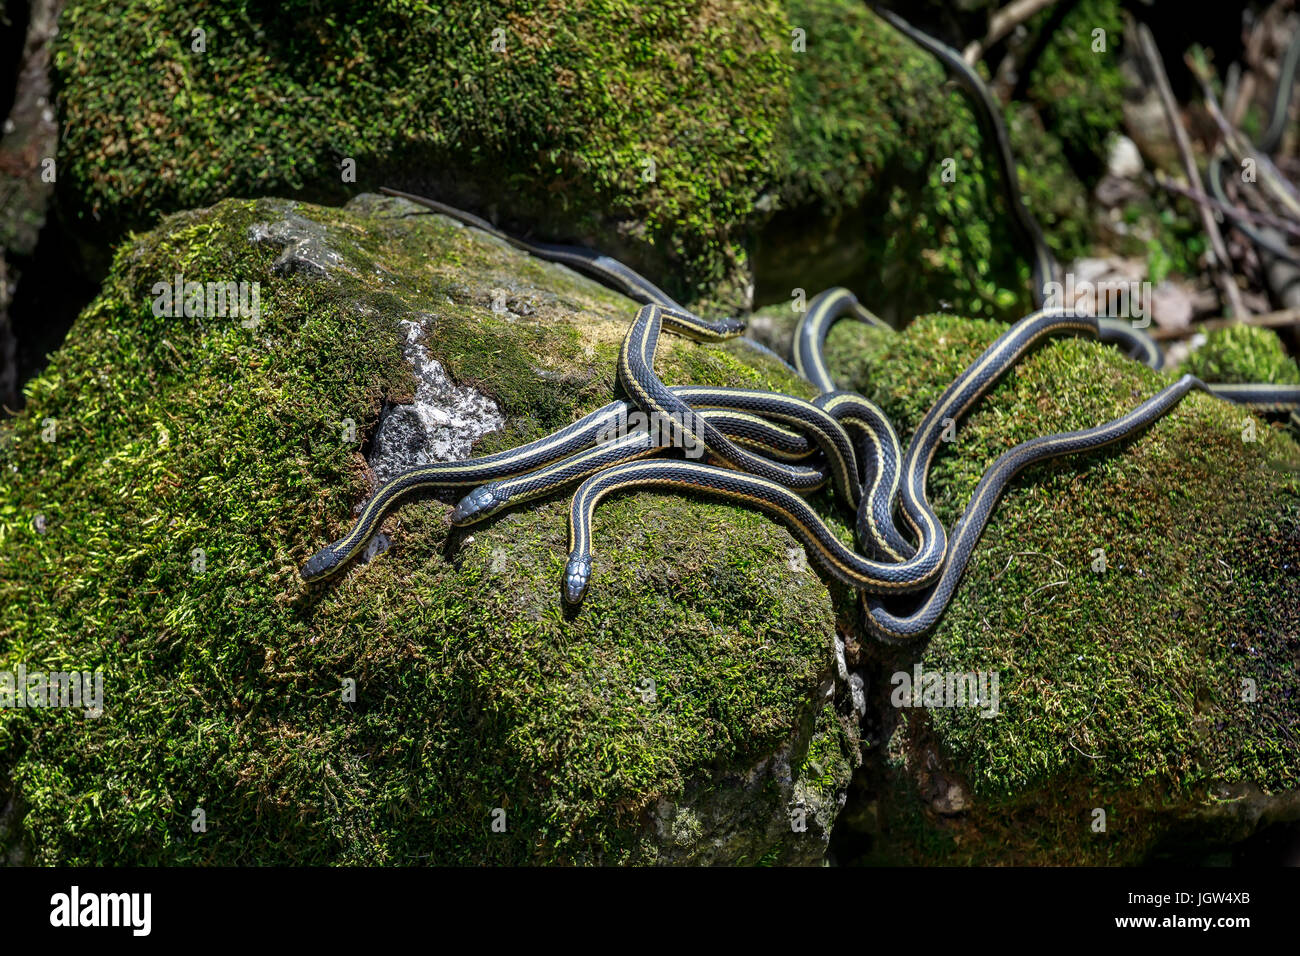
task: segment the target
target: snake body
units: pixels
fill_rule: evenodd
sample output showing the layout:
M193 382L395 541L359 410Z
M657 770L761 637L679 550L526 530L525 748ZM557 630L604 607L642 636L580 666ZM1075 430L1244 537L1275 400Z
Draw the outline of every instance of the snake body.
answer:
M922 636L934 627L952 597L995 503L1014 475L1028 465L1051 458L1094 450L1130 438L1165 415L1192 390L1205 389L1205 384L1193 376L1185 375L1123 416L1091 429L1041 437L1022 443L1001 456L986 470L952 532L947 560L937 581L915 610L904 616L893 615L876 594L867 593L868 627L874 635L887 643L901 643Z
M450 516L453 524L467 524L486 517L511 503L517 504L547 494L580 474L557 467L591 451L605 432L618 437L628 430L619 427L634 408L624 401L612 402L548 436L511 450L461 462L440 462L410 468L383 485L367 503L347 535L313 555L300 571L304 581L318 581L335 575L362 552L387 515L406 500L431 490L463 488L475 489L458 504ZM685 400L713 405L698 412L735 440L761 449L769 455L791 461L807 458L816 448L803 435L743 411L757 393L741 389L680 388ZM800 413L806 405L814 416L822 414L812 404L789 398L780 408L789 420L801 421Z
M1043 308L1046 303L1048 283L1059 281L1060 267L1048 246L1038 224L1023 202L1016 162L1000 107L991 91L973 67L967 64L960 53L941 41L919 30L892 11L877 8L874 12L914 43L932 54L964 89L974 104L977 120L985 136L992 142L1012 222L1030 254L1032 280L1031 293L1036 308Z
M1005 453L987 469L949 536L927 498L927 473L946 432L1025 354L1048 336L1071 333L1113 343L1155 369L1164 357L1150 337L1126 323L1042 308L1010 326L948 386L921 421L904 451L885 412L862 396L837 389L823 356L826 337L834 323L847 318L888 328L849 291L834 287L813 298L795 333L794 368L821 392L812 402L775 392L699 386L666 386L653 367L659 337L664 330L707 343L736 338L745 326L736 320L705 321L680 305L652 282L618 260L578 247L514 238L475 215L424 197L384 189L488 233L534 256L573 267L641 304L620 349L617 375L630 401L615 401L544 438L511 450L475 459L416 467L387 482L366 505L347 535L310 557L300 573L309 582L335 575L362 550L388 513L409 495L431 488L470 488L451 513L452 524L465 525L581 481L570 503L570 551L563 579L563 599L576 606L589 589L594 558L592 523L599 502L614 493L646 488L707 495L757 508L789 527L824 573L866 594L867 628L884 642L908 641L931 630L951 598L1000 495L1017 471L1044 459L1093 450L1133 436L1169 412L1184 396L1197 389L1262 410L1300 408L1300 386L1210 385L1185 375L1121 417L1093 428L1035 438ZM1032 254L1036 303L1060 270L1019 193L1014 158L992 94L957 52L883 10L880 16L942 61L973 97L982 124L994 141L1013 217ZM857 549L845 544L804 497L829 482L841 507L856 514ZM906 616L889 610L887 597L929 589ZM660 428L629 427L632 413L639 413ZM674 448L697 458L658 457Z

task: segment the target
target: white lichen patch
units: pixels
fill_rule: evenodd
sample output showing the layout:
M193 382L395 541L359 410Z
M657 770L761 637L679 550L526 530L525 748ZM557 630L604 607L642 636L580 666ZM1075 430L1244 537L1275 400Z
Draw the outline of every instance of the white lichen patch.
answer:
M470 457L474 443L483 436L504 426L504 416L492 400L471 388L454 383L441 364L430 356L421 343L426 323L433 317L426 317L418 321L402 320L400 324L405 334L404 355L415 371L417 386L413 403L388 407L383 414L373 441L369 462L378 480L384 482L409 468L434 462L458 461Z

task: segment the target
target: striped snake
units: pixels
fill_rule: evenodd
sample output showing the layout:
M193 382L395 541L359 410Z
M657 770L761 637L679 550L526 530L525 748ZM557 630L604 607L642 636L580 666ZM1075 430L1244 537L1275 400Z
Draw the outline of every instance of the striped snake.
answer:
M1018 471L1037 461L1096 449L1133 436L1163 416L1195 389L1261 410L1300 409L1300 386L1208 385L1186 374L1123 416L1093 428L1032 439L1003 454L987 469L949 535L927 498L927 476L946 427L966 414L1023 355L1048 336L1071 333L1113 343L1155 369L1163 365L1161 350L1148 336L1124 322L1041 308L1046 284L1060 269L1020 198L1009 142L992 94L955 51L883 10L883 18L941 60L973 97L986 132L992 135L1017 228L1033 253L1036 311L1012 325L949 385L921 421L905 450L885 413L859 394L837 390L823 355L829 327L843 318L889 328L845 289L833 288L814 297L797 326L793 368L821 391L811 402L775 392L720 387L666 386L653 369L657 343L664 330L705 343L736 338L745 328L739 320L702 320L624 263L584 248L520 239L471 214L424 197L387 189L382 192L426 206L539 258L569 266L641 303L618 355L618 377L630 401L614 401L544 438L488 457L414 467L389 481L366 504L348 534L311 556L300 573L307 583L332 577L361 552L391 510L414 493L431 489L469 489L449 515L453 525L465 526L502 510L579 483L570 505L570 551L563 578L563 600L577 606L588 592L593 566L592 520L599 501L614 493L647 488L712 496L759 509L791 529L820 570L866 595L868 630L884 642L905 642L929 632L945 609L1003 489ZM806 500L806 495L829 484L839 505L856 516L856 547L848 547ZM885 604L890 595L926 591L910 614L898 616ZM697 451L698 457L661 457L672 448ZM627 427L637 411L645 424Z

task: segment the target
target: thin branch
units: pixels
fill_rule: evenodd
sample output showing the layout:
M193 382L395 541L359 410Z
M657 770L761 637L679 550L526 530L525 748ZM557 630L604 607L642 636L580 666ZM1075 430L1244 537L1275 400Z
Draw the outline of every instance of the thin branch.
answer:
M1267 154L1255 151L1252 145L1235 129L1227 121L1210 86L1205 66L1189 55L1184 60L1201 87L1204 103L1224 140L1226 146L1239 163L1249 158L1255 166L1257 180L1273 198L1289 209L1292 215L1300 217L1300 195L1295 188L1280 172Z
M1040 11L1054 4L1057 0L1015 0L992 15L987 32L982 40L970 43L963 51L962 57L968 65L973 66L980 60L986 51L998 42L1016 27Z
M1072 737L1067 739L1067 742L1078 752L1082 755L1090 759L1096 760L1101 758L1102 754L1093 754L1087 753L1074 744Z
M1178 109L1160 56L1149 28L1144 24L1138 24L1138 33L1141 49L1155 80L1157 89L1176 143L1189 183L1199 183L1200 179L1189 137L1178 115ZM1224 241L1210 207L1198 201L1197 206L1211 250L1211 264L1226 301L1235 317L1249 315L1235 281Z
M1241 319L1230 318L1209 320L1177 329L1151 327L1147 332L1153 338L1159 340L1172 340L1188 338L1198 333L1241 325L1275 328L1294 326L1300 326L1300 308L1288 308L1269 313L1249 315Z
M1249 35L1245 38L1243 62L1247 65L1239 69L1239 83L1230 98L1225 89L1224 111L1233 128L1239 128L1247 108L1254 97L1256 82L1255 70L1250 66L1258 61L1264 38L1263 18L1257 18L1251 27Z
M1157 172L1155 177L1158 185L1167 190L1176 193L1200 203L1207 204L1229 217L1249 220L1256 223L1269 226L1296 236L1300 238L1300 223L1275 216L1269 213L1245 208L1233 205L1227 205L1197 189L1187 187Z
M1253 97L1256 83L1254 72L1248 72L1242 77L1234 100L1231 105L1228 115L1233 126L1239 127L1250 102Z
M1229 65L1226 73L1223 96L1223 107L1225 114L1230 116L1234 114L1236 105L1239 101L1241 88L1242 70L1239 63L1234 62ZM1233 125L1240 125L1239 120Z

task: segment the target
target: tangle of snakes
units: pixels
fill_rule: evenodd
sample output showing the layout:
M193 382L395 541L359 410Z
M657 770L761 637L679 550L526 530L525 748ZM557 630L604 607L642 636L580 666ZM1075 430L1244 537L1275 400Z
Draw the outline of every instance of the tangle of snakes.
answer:
M846 289L832 288L812 299L795 332L794 366L821 394L809 401L774 392L718 387L666 386L653 369L656 346L663 330L708 343L735 338L746 326L733 318L711 322L694 315L644 277L612 258L579 247L521 240L468 213L423 197L384 190L473 226L537 257L571 266L641 303L619 353L618 378L629 400L612 402L553 434L509 451L465 461L431 464L410 469L385 484L366 505L348 534L312 555L300 572L307 583L330 578L361 553L390 511L416 491L462 487L467 492L450 514L453 525L466 525L510 507L577 484L570 506L570 551L562 583L563 600L576 607L588 591L597 554L592 535L593 513L602 499L620 492L649 489L710 496L761 510L794 532L818 569L866 595L868 629L883 642L909 641L932 630L947 606L1000 495L1017 472L1033 462L1095 449L1131 437L1170 411L1195 389L1263 411L1300 409L1300 385L1208 385L1185 375L1120 417L1089 429L1034 438L1008 451L988 467L952 531L946 530L927 499L927 476L947 423L960 419L1025 353L1050 335L1070 334L1111 341L1158 370L1163 360L1158 345L1127 323L1041 307L1044 287L1060 270L1018 194L1014 161L996 104L979 77L954 51L889 13L881 13L894 27L936 56L969 92L992 139L1018 230L1033 252L1036 311L1012 325L953 381L929 410L904 449L885 412L859 394L837 390L822 355L827 331L844 318L886 327ZM840 506L855 516L856 547L848 547L804 499L829 483ZM924 592L912 612L899 617L886 606L891 595ZM663 428L620 428L634 411ZM683 447L703 451L698 461L672 454Z

